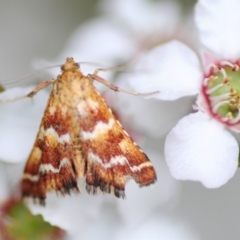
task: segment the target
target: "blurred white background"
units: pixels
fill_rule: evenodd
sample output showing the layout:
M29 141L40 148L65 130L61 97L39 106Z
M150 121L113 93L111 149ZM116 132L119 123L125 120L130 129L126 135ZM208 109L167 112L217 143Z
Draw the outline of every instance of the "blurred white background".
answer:
M109 196L97 197L93 200L84 193L78 197L73 206L78 212L79 224L80 233L70 233L70 239L150 239L173 240L236 240L240 238L240 230L239 226L240 220L240 174L238 173L225 185L218 189L207 189L199 183L191 182L180 182L173 179L169 174L162 155L164 136L156 138L147 138L141 145L151 158L158 172L158 183L151 190L139 189L132 181L127 187L127 198L124 203L119 203L119 200ZM36 69L35 59L41 59L60 64L64 59L60 60L64 52L68 52L69 42L73 41L72 37L77 29L100 14L103 16L103 2L94 0L49 1L45 0L40 1L24 0L19 1L9 0L0 0L0 83L19 77ZM168 132L178 119L191 109L192 100L181 100L176 103L169 103L169 119L173 118L171 125L167 127ZM177 7L181 6L180 17L184 22L186 16L191 15L194 1L172 1L178 4ZM19 86L23 83L36 83L44 79L38 75L27 80L9 85L5 84L6 87ZM174 104L178 106L179 102L182 109L177 120L173 112ZM189 32L190 23L186 20L186 25L182 24L178 31ZM89 45L89 60L100 62L99 59L95 59L91 51L94 46ZM189 42L194 47L195 36L190 36ZM92 217L91 210L99 212L97 216ZM188 36L179 33L175 36L182 38ZM4 178L12 178L11 170ZM83 56L87 58L88 49L86 49ZM82 214L83 209L89 209L89 212ZM75 56L81 56L81 52L77 52ZM167 36L167 39L174 38L174 33L171 37ZM53 211L62 211L60 207ZM21 175L21 168L16 175ZM112 48L115 42L110 42ZM70 221L71 216L65 220ZM77 207L78 203L82 208ZM113 6L115 1L111 1ZM64 204L64 199L60 201ZM77 226L78 222L73 222ZM165 28L169 27L166 23Z
M1 53L0 59L1 69L1 79L12 79L28 73L33 70L33 60L37 58L50 59L55 58L62 51L70 36L79 25L96 14L95 0L83 1L72 0L72 1L33 1L27 1L0 1L0 28L1 34L0 38L1 46L0 45Z

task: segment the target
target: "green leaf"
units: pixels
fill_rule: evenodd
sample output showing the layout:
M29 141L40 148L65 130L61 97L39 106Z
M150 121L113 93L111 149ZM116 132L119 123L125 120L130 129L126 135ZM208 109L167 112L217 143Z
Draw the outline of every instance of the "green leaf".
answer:
M5 90L3 86L0 84L0 93L4 91Z
M64 231L57 227L50 225L48 222L44 221L41 215L32 215L28 208L20 201L16 201L9 209L5 217L7 220L5 226L5 230L10 238L10 239L21 240L32 239L36 240L55 239L63 239Z

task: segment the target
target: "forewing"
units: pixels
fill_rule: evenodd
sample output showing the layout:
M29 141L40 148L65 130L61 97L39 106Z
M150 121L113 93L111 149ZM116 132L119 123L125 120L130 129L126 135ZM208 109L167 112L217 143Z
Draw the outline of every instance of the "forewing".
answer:
M46 193L53 190L62 194L68 194L72 191L78 191L76 171L74 165L74 158L76 154L74 150L74 133L71 125L72 111L58 101L57 100L53 90L49 100L49 102L44 114L38 134L32 151L27 162L22 180L22 193L23 197L32 197L38 200L43 205L46 197Z
M86 88L89 90L88 95L88 100L83 103L79 103L78 108L80 125L82 132L82 137L83 157L87 160L86 179L86 188L88 192L95 193L99 189L104 192L110 193L113 192L118 197L124 197L125 195L124 191L127 179L132 178L141 186L145 186L153 183L156 179L156 174L152 165L148 158L130 137L113 114L111 110L107 105L104 100L93 86Z

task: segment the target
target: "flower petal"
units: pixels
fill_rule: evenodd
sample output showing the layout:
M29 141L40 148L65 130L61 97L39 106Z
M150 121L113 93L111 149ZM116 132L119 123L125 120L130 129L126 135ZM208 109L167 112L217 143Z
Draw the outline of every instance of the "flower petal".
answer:
M153 49L145 54L142 55L137 64L138 74L131 77L130 82L135 91L140 92L144 92L161 91L157 94L152 95L148 97L161 99L166 100L174 100L181 97L189 95L194 95L199 91L199 87L201 82L201 69L199 61L195 53L189 48L185 45L178 41L175 40L160 46L158 46Z
M1 148L0 155L0 159L9 162L15 162L26 161L29 154L34 143L36 136L40 123L41 117L43 114L47 99L49 95L46 90L42 90L32 99L25 99L0 105L0 144ZM19 87L10 89L0 94L0 99L3 100L15 98L31 92L35 86L30 86L28 87Z
M100 10L102 9L104 15L109 15L111 19L115 20L118 23L120 18L121 20L120 24L124 24L126 28L130 28L130 31L136 34L140 37L145 37L151 34L151 36L156 36L161 35L165 37L170 35L176 28L179 23L181 16L181 9L179 4L175 1L151 1L145 0L141 1L137 0L114 0L116 1L108 0L104 1L100 1Z
M161 137L166 136L169 131L176 125L177 121L183 117L187 114L192 110L192 106L195 102L194 97L188 97L180 99L177 101L161 101L154 99L145 99L141 96L135 97L129 94L123 94L119 93L116 100L116 93L112 91L107 90L104 97L110 107L117 116L120 121L129 134L134 138L134 133L135 132L137 135L135 139L137 143L139 141L138 136L139 138L138 132L140 135L140 140L142 134L147 135L154 137ZM116 86L125 89L130 89L128 82L126 82L126 78L125 74L120 74L116 81ZM132 132L130 131L135 130Z
M179 190L179 184L176 180L172 178L164 161L161 153L157 151L153 150L153 148L148 148L144 147L144 149L148 155L152 162L156 171L158 177L158 181L151 187L145 187L140 190L138 185L132 180L127 184L126 193L127 201L119 201L118 206L119 212L124 223L130 227L137 224L141 224L153 211L159 207L164 205L178 198ZM141 209L141 211L138 210Z
M179 219L176 215L174 216L165 215L161 212L156 209L152 213L147 216L138 224L131 228L129 227L128 231L126 231L126 228L123 228L119 235L116 239L119 240L125 239L132 240L150 239L153 240L165 239L178 240L199 240L198 232L193 229L193 223L191 223L185 219Z
M234 174L237 169L239 148L236 139L218 123L214 120L210 119L208 115L199 111L199 112L188 115L179 121L166 138L165 149L165 157L171 173L175 179L200 181L204 185L209 188L214 188L219 187L227 182Z
M0 162L0 179L1 177L0 184L0 204L2 204L2 202L4 202L12 196L14 191L16 194L16 186L18 186L21 178L23 166L24 163L14 163L14 164L1 161Z
M195 18L196 24L199 30L200 39L203 45L214 53L218 55L223 58L226 58L230 60L235 60L240 54L240 31L237 29L240 29L240 16L238 7L239 5L239 0L221 0L215 1L203 0L199 0L196 6L195 11Z
M83 237L89 233L88 229L90 225L94 229L99 225L99 221L105 225L106 221L101 218L104 214L102 212L104 208L103 203L113 199L110 195L98 197L94 197L90 195L83 191L81 195L67 195L64 197L57 197L55 193L47 193L46 205L44 208L41 206L33 203L32 198L27 204L33 214L40 214L43 216L44 220L49 222L53 225L58 226L67 231L71 236L76 234L81 235L81 239L89 239ZM93 234L95 232L90 232ZM73 239L72 237L68 239ZM81 204L78 203L81 202Z
M101 17L87 22L79 27L73 34L70 38L64 50L60 55L57 60L51 61L58 64L64 61L67 56L73 57L77 61L92 62L96 64L82 64L81 69L85 75L86 74L93 73L96 68L103 67L111 67L119 65L119 61L122 62L126 62L134 56L136 51L137 51L138 45L129 33L122 27L120 27L112 21L105 17ZM108 79L114 72L109 71L100 74ZM59 69L58 68L52 69L49 71L54 74L59 74ZM37 61L35 64L38 69L41 62ZM54 63L46 63L42 66L48 66ZM115 44L108 44L113 43Z

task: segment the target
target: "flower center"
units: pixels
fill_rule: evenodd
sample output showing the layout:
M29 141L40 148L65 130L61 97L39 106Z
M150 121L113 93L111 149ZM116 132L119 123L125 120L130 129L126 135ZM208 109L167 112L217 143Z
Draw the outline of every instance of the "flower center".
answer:
M205 77L202 87L202 92L208 105L210 114L225 124L229 125L233 125L240 122L240 71L239 62L233 63L227 61L223 61L218 65L211 65L208 73Z

